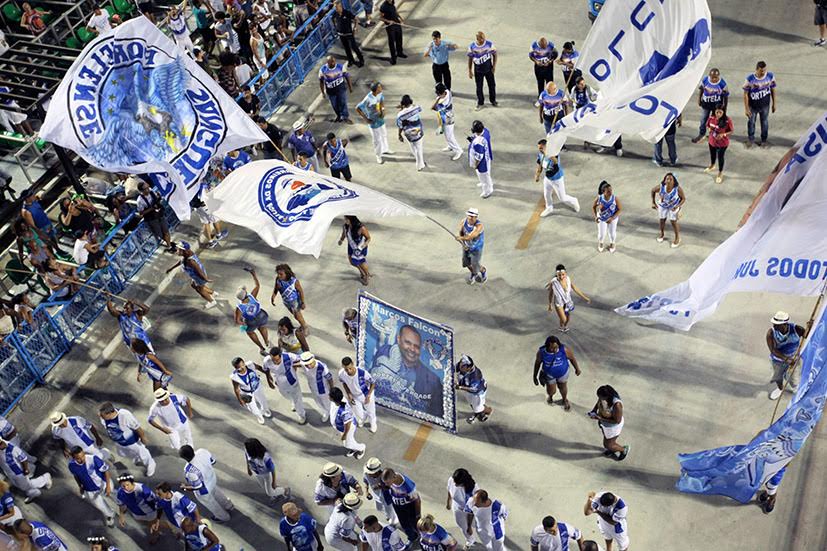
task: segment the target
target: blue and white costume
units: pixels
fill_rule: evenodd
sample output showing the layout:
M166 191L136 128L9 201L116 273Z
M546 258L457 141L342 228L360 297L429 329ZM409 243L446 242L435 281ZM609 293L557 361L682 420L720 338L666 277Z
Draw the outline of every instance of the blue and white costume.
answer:
M605 540L613 540L617 545L620 551L625 551L629 546L630 542L627 529L627 518L628 508L623 499L616 495L617 501L612 505L607 507L600 505L600 498L606 492L600 492L594 496L591 503L591 507L593 511L605 514L611 517L616 524L612 525L603 520L604 519L597 514L597 522L599 530Z
M221 551L225 548L220 544L211 545L210 540L204 535L204 531L208 528L203 524L198 524L194 532L184 532L184 538L187 551Z
M97 455L105 460L109 460L112 456L111 452L105 448L99 448L91 431L92 426L90 422L84 418L79 416L70 416L66 418L66 426L57 426L53 424L51 429L53 438L63 441L66 449L70 449L78 445L86 454Z
M615 244L617 228L619 217L615 217L611 222L607 222L618 210L616 197L613 193L607 200L602 194L598 195L597 216L599 249L602 250L603 244L608 236L610 247Z
M32 528L32 533L28 536L35 549L42 551L68 551L68 547L51 529L41 522L33 521L28 521Z
M357 104L356 109L363 113L369 119L369 127L371 132L374 150L378 163L383 164L382 155L390 153L387 137L387 130L384 117L380 109L384 103L384 93L374 94L370 91L359 104Z
M117 409L115 418L107 420L101 417L100 421L110 438L115 442L118 455L131 459L136 463L140 463L146 467L146 473L150 478L154 473L156 464L148 449L141 441L137 432L140 426L136 418L128 409Z
M775 348L780 352L781 356L771 353L770 358L773 368L773 375L770 381L783 387L786 379L789 379L791 389L797 387L798 381L798 375L797 370L793 370L789 359L793 357L799 346L802 337L797 333L795 324L787 322L787 334L782 333L777 329L779 325L773 325L771 333Z
M407 542L405 542L400 531L395 526L389 525L383 527L379 532L368 532L363 529L360 534L360 541L366 543L369 547L371 551L407 551L409 547Z
M47 473L37 477L32 476L34 468L27 453L21 448L9 442L4 449L0 449L0 469L11 484L25 493L27 497L33 499L41 495L41 488L51 486L51 475ZM29 474L27 475L24 471L23 465L24 461L28 463Z
M537 160L543 175L543 192L546 208L541 214L542 218L549 215L554 211L553 200L553 194L556 194L559 201L579 213L580 207L578 199L567 194L565 185L564 172L559 154L555 160L551 157L547 157L542 153L538 153Z
M157 383L158 387L167 388L173 377L173 376L165 373L157 362L145 354L135 354L139 364L139 373L145 374L155 383Z
M176 17L168 16L168 26L172 32L173 38L177 46L192 54L194 50L194 46L190 36L189 30L187 26L185 15L180 8Z
M103 514L108 525L112 525L114 521L114 511L105 497L107 471L109 467L101 458L95 455L85 455L83 461L79 463L73 458L69 459L68 466L69 470L77 482L82 492L83 498L88 501Z
M559 344L557 352L549 352L545 346L539 347L539 352L541 360L542 373L545 384L565 383L569 377L569 360L566 354L565 345Z
M286 280L276 278L275 284L276 288L282 299L284 305L293 315L301 309L302 303L300 294L297 288L297 277L293 276Z
M397 127L401 129L404 136L415 158L417 171L422 170L426 165L424 158L423 141L424 133L421 118L421 107L417 105L412 105L402 109L398 114L396 120Z
M251 294L247 293L245 297L246 302L242 301L238 302L237 307L245 324L247 333L253 333L258 329L266 325L269 320L269 315L262 307L259 301Z
M277 359L278 363L269 355L263 360L263 369L270 372L281 395L292 402L293 407L300 423L302 424L306 422L306 411L303 402L302 393L298 378L298 369L300 366L300 357L295 354L284 352Z
M542 112L543 124L547 135L551 130L552 124L561 119L566 115L565 106L569 103L563 91L558 88L556 94L550 94L545 90L540 94L538 100Z
M381 482L382 471L373 474L368 473L366 469L363 475L363 481L365 484L366 490L372 497L377 510L384 515L388 523L393 524L397 524L398 520L392 505L389 489Z
M472 370L466 373L459 371L457 373L457 384L463 388L470 406L471 406L474 413L482 413L485 409L485 402L487 390L487 384L481 371L475 364Z
M439 98L436 103L436 109L440 118L441 124L441 128L445 138L448 150L453 153L456 159L462 153L462 149L457 141L455 137L455 115L453 107L453 96L451 90L446 90L445 95Z
M454 540L452 537L442 526L435 524L435 528L433 532L427 533L420 531L420 539L419 541L422 551L446 551L450 548L448 547Z
M234 157L228 153L224 158L223 163L223 167L226 174L251 162L251 157L244 150L237 150L238 154Z
M197 501L212 513L217 520L226 521L230 519L229 511L234 508L231 502L217 485L217 477L214 469L215 459L208 450L202 448L195 450L193 459L184 466L184 476L186 483L193 488L193 492Z
M20 444L20 435L16 431L15 426L9 421L4 416L0 415L0 438L17 446L21 445Z
M469 145L468 151L469 159L469 165L475 170L479 180L479 184L482 188L481 197L486 198L492 194L494 189L494 185L491 174L491 166L493 158L491 147L489 130L485 128L482 134L475 135Z
M133 311L129 314L121 313L118 317L118 321L121 331L123 342L131 351L131 339L136 338L141 340L146 344L150 351L155 353L150 339L143 326L143 324L137 313Z
M344 445L350 452L357 453L362 453L366 448L365 444L357 442L355 438L356 429L359 424L357 419L354 415L349 403L345 402L341 406L331 402L330 411L330 423L337 432L345 435Z
M314 502L320 507L332 512L334 507L332 504L326 505L322 505L323 501L339 499L343 498L348 492L355 492L358 483L356 479L346 471L342 469L340 482L338 488L326 485L322 477L317 479L314 491Z
M465 512L473 515L476 530L481 544L491 551L504 551L505 529L505 521L508 516L508 510L504 504L497 500L493 500L489 506L481 507L473 504L474 498L472 495L466 504Z
M357 525L361 523L356 511L347 508L340 504L335 506L328 521L325 526L324 532L327 543L334 549L341 551L356 551L357 547L343 539L346 538L358 541L359 537L356 531Z
M345 226L345 234L348 245L348 255L350 262L353 266L358 266L365 263L368 251L368 247L366 243L366 236L359 234L356 239L353 236L349 226Z
M182 260L181 268L183 272L187 274L195 285L200 287L206 285L208 282L199 273L195 266L197 266L204 275L208 277L206 270L197 255L193 253L192 255Z
M468 493L464 486L459 486L454 482L453 477L449 476L447 483L447 491L451 498L451 507L457 527L459 527L466 542L466 546L473 546L476 541L475 534L468 535L468 516L465 508L469 500L479 488L476 484Z
M548 533L541 523L532 530L530 538L530 544L532 547L536 546L539 551L575 551L579 549L578 541L582 536L581 531L572 525L557 521L557 533L553 535Z
M154 420L171 431L168 436L171 447L177 450L185 444L193 446L193 441L191 432L190 423L186 410L187 397L182 394L176 394L170 393L168 401L165 405L156 400L150 408L147 420L150 424Z
M141 483L135 482L132 491L126 491L123 487L119 487L115 495L115 500L118 506L129 511L133 518L141 522L152 522L157 518L158 500L154 493L146 486Z
M264 490L266 495L272 499L286 495L286 489L278 486L273 487L273 479L276 469L272 457L269 452L265 451L263 458L253 458L245 452L245 460L248 467Z
M318 549L315 535L317 526L315 519L305 512L302 512L298 520L295 524L285 517L282 518L279 525L279 532L286 542L293 546L294 551L315 551Z
M11 527L18 520L23 518L20 509L15 505L14 498L10 490L0 496L0 516L11 514L11 516L3 520L0 520L0 524L4 526Z
M195 512L197 509L197 505L181 492L173 491L172 495L169 499L157 498L157 508L162 511L168 522L174 527L179 528L184 517L188 517L195 522L196 521Z
M342 140L338 138L336 138L331 146L330 141L325 142L329 157L329 162L331 170L343 170L349 166L349 159L346 151L346 147Z
M679 187L676 182L671 191L667 191L667 185L661 182L658 194L658 213L659 219L664 220L677 221L679 216L680 209L679 205L681 201L679 194Z
M339 382L344 386L346 386L353 400L353 411L360 424L370 424L372 432L376 432L376 405L372 390L375 384L373 378L369 372L362 368L357 367L354 375L348 375L347 371L343 368L339 369L338 376ZM370 394L370 400L366 399Z
M312 368L308 364L304 365L303 369L310 392L317 404L322 415L322 421L327 422L329 418L331 402L328 396L333 382L333 376L325 363L315 358Z
M243 400L249 399L249 401L245 401L245 406L257 419L260 424L265 424L265 417L271 417L271 413L268 401L265 393L265 389L260 376L256 371L255 363L251 361L246 361L246 372L242 375L238 369L234 369L233 373L230 375L230 379L241 395Z

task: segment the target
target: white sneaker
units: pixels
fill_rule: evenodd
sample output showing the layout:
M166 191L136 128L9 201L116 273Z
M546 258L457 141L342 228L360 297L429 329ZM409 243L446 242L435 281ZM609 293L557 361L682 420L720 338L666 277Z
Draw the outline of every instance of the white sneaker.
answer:
M491 196L493 192L487 192L489 193L484 192L480 194L480 196L481 198L486 199Z
M307 423L306 417L297 414L296 416L299 424L302 425L303 425Z
M153 460L146 468L146 476L151 478L154 474L156 470L156 462Z
M383 164L384 162L384 158L383 160L382 156L377 156L376 159L378 164Z
M672 242L670 245L671 248L676 248L680 246L681 242L679 241L677 242Z
M463 151L461 150L457 150L457 152L453 155L452 160L456 161L457 160L462 157L463 153Z
M258 418L257 416L257 421L260 425L264 425L265 424L265 420L264 417L260 416Z
M105 522L107 527L114 527L114 517L107 517Z
M382 155L391 155L395 154L395 152L390 150L383 152Z
M664 236L658 236L656 239L658 243L664 242L665 238Z
M426 167L428 165L424 165L426 166L423 166L419 168L417 168L418 173L419 172L423 171Z
M774 388L769 392L768 397L771 400L777 400L782 394L782 390L780 389L776 386L774 386Z
M371 433L376 433L378 428L377 425L376 421L374 419L374 421L370 423L370 429L369 429Z
M616 251L616 247L614 243L611 243L608 248L608 252L613 253Z
M616 156L619 157L623 157L623 150L621 149L617 149L616 152Z
M263 412L263 416L266 418L270 418L272 417L272 413L270 409L267 410Z
M599 242L597 248L598 252L603 252L604 250L604 246L602 242Z
M547 207L541 212L540 217L546 217L552 214L553 210L553 206L548 206L550 207Z
M213 300L211 302L207 302L205 305L205 309L210 309L216 306L217 306L217 301Z
M323 423L324 423L328 422L329 418L329 414L324 414L323 416L322 414L322 419L321 419Z
M579 213L580 212L580 208L579 201L574 207L573 209L575 213Z
M451 151L451 148L448 146L447 146L443 148L442 147L441 151L446 152Z

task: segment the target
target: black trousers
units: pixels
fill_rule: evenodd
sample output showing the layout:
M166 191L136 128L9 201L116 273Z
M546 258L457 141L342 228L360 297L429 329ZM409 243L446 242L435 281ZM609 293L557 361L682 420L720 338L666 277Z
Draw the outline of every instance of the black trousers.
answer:
M716 147L709 144L710 158L710 166L714 166L717 159L718 168L719 172L723 172L724 167L725 163L725 155L727 147Z
M538 96L544 91L546 83L553 81L554 77L554 69L553 65L544 66L534 65L534 71L537 84Z
M356 62L353 56L353 52L356 54L359 64L364 64L364 57L353 35L339 35L349 64L355 64Z
M342 168L338 169L332 167L330 168L331 172L331 176L335 178L343 178L347 181L351 181L352 177L351 171L349 165L347 165Z
M451 90L451 75L449 63L447 62L443 64L432 64L432 70L435 84L443 83L447 89Z
M403 38L402 27L396 23L385 27L387 33L391 59L391 63L395 64L398 56L404 55L403 46Z
M416 542L419 538L419 533L417 529L417 523L418 519L416 513L415 507L413 503L402 505L393 504L394 511L396 512L400 526L405 533L410 542Z
M478 105L484 105L483 80L484 80L488 83L489 100L491 104L496 103L496 85L493 70L486 73L474 73L476 88L477 101Z

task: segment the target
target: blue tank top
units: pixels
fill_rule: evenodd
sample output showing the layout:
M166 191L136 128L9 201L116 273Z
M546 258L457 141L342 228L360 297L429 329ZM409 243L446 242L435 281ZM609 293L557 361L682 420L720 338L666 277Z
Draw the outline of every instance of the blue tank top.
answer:
M569 361L566 355L566 350L564 345L560 344L557 353L549 352L545 346L540 347L542 366L543 371L548 377L556 379L564 376L568 371L569 365Z
M773 327L772 335L777 349L786 356L792 356L798 348L801 338L795 330L795 324L791 323L787 323L788 329L787 334L783 334Z
M330 165L332 169L342 169L349 165L349 160L343 144L340 139L336 139L336 143L332 145L327 141L327 145L330 156Z
M39 201L35 200L29 205L24 204L22 208L30 213L34 222L36 227L40 229L50 226L51 222Z
M661 207L671 209L675 208L680 203L680 199L678 191L678 186L676 183L671 192L667 192L667 186L665 183L661 183L659 192Z
M608 201L602 194L598 196L598 216L600 220L605 222L615 214L617 210L617 205L615 196L612 194Z
M118 321L122 334L123 340L127 347L131 347L131 338L137 338L143 341L148 345L151 345L150 340L144 329L141 321L136 313L132 312L130 315L122 314L118 316Z
M481 231L479 235L475 238L471 240L466 242L469 248L468 250L474 252L482 249L484 244L484 231ZM466 218L463 223L463 235L468 235L474 231L476 225L470 225ZM479 218L476 223L480 223Z
M202 279L201 275L199 275L198 271L187 263L186 260L182 264L182 268L191 278L196 279ZM205 276L207 275L206 271L203 265L197 255L193 254L188 260L190 260L198 266Z
M237 306L242 315L245 320L252 320L258 315L261 310L261 305L253 295L247 293L247 298L249 299L249 303L239 302Z
M288 280L277 279L276 284L279 291L284 302L298 302L299 298L298 290L296 288L297 278L292 277Z

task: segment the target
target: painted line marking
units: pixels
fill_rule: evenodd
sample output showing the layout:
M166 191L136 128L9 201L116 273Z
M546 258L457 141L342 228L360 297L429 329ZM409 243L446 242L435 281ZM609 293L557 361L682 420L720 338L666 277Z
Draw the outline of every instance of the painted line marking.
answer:
M433 429L431 425L425 424L421 424L417 430L408 447L403 456L403 460L411 462L415 462L423 449L428 438Z
M540 215L545 208L545 202L543 198L540 198L527 224L518 240L515 248L518 250L526 250L538 227L541 219Z

